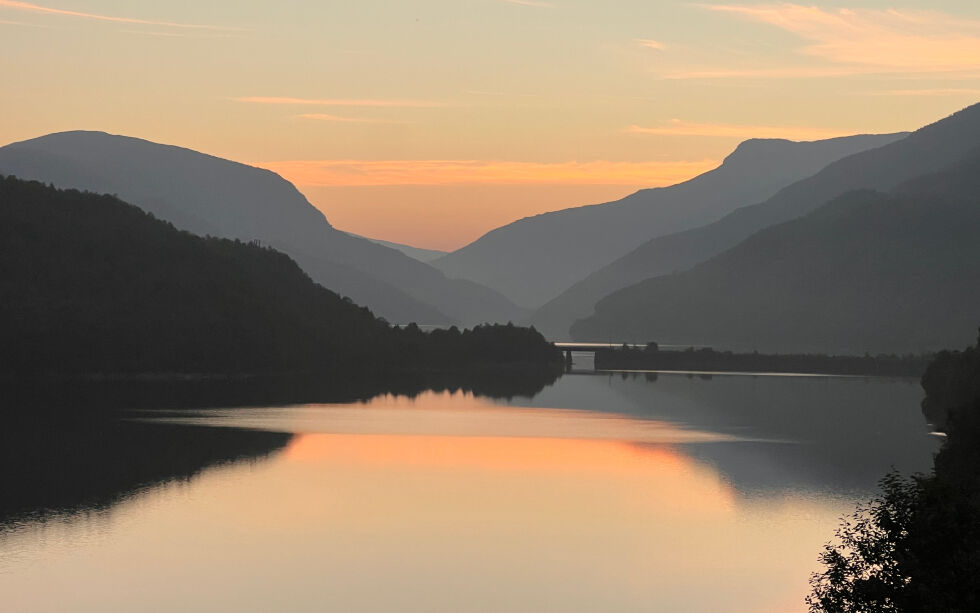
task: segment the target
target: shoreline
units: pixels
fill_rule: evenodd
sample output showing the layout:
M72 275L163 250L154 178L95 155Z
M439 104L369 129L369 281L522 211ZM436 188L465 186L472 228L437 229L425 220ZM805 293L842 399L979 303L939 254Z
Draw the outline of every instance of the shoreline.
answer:
M867 377L921 378L934 355L930 354L905 356L883 355L850 356L814 354L774 354L719 352L709 348L681 351L626 348L599 350L595 352L595 371L671 372L685 374L728 374L796 376L844 376Z

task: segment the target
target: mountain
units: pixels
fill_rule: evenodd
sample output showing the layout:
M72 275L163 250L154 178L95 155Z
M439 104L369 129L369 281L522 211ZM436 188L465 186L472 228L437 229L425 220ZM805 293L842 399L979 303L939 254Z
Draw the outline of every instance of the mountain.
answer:
M887 191L914 177L943 169L965 156L980 142L980 105L973 105L935 123L922 128L902 140L838 160L816 174L787 187L765 202L741 208L715 222L702 227L653 239L588 277L536 313L531 320L539 329L562 331L574 319L588 316L599 299L617 290L649 278L685 270L735 245L760 229L801 216L847 191L864 188Z
M65 187L113 194L193 233L262 242L286 253L296 260L317 282L368 306L390 321L444 324L518 320L524 313L498 293L469 281L448 279L444 274L399 252L333 228L293 185L271 172L181 148L97 132L76 131L53 134L0 148L0 172Z
M31 372L252 372L313 366L333 366L342 357L361 364L389 330L366 309L350 303L334 293L314 284L289 257L265 247L222 239L196 237L110 196L61 190L9 177L0 179L0 346L0 371Z
M364 308L313 282L290 257L266 246L234 240L195 236L111 196L55 188L36 182L0 176L0 373L268 373L346 368L372 371L382 368L452 367L519 362L540 363L559 360L560 354L535 331L511 326L483 326L461 332L455 328L424 333L415 325L395 329Z
M444 251L416 247L404 244L366 237L350 233L347 233L352 236L364 239L383 246L397 250L412 258L422 262L430 262L444 256L448 253Z
M653 278L614 293L597 303L595 316L576 322L571 331L576 338L604 339L613 337L713 345L742 350L860 353L932 351L955 345L974 334L980 318L980 149L949 169L910 180L887 194L867 189L848 192L800 218L765 228L731 249L685 272Z
M744 142L715 169L683 183L669 187L642 190L616 202L566 209L526 218L493 230L476 241L434 262L435 266L451 277L466 278L496 289L518 304L527 307L540 306L592 272L654 237L703 225L739 207L764 200L786 185L813 174L836 159L900 139L904 134L864 135L810 142L754 139Z

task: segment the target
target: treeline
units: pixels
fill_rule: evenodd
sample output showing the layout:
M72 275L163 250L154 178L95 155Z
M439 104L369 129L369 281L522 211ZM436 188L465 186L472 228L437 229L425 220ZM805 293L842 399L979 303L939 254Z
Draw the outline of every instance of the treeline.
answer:
M820 558L826 569L812 577L813 592L807 599L812 612L866 611L871 612L962 613L980 611L980 470L980 357L980 338L977 345L964 351L942 352L929 366L921 382L926 394L922 409L932 419L937 417L947 438L935 459L933 473L905 478L893 473L881 481L882 494L840 527L838 542L827 546Z
M191 235L111 196L62 189L0 176L0 374L260 373L360 369L376 370L462 368L492 364L558 362L561 354L535 330L493 324L462 332L456 330L424 332L415 326L395 328L352 301L314 283L288 256L260 244Z
M445 329L435 329L428 332L423 331L415 324L394 328L396 352L401 360L415 360L422 364L445 368L461 364L493 364L521 362L534 363L560 363L561 353L538 332L533 328L518 327L510 323L505 325L497 324L487 324L460 331L456 326Z
M604 349L596 352L595 365L596 369L615 370L660 370L705 371L802 373L872 376L890 376L919 377L923 375L933 355L881 355L849 356L814 354L785 354L735 353L728 351L717 351L710 348L675 350L658 350L656 343L651 343L644 349L628 346L618 349Z

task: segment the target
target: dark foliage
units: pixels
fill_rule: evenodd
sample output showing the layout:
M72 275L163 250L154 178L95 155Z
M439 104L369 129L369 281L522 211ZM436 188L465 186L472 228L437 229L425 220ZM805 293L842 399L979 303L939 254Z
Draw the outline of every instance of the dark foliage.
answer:
M977 347L963 352L943 352L929 366L922 382L928 396L922 406L932 412L947 411L943 421L948 437L935 462L934 474L906 479L891 473L880 482L883 494L846 521L838 531L838 543L827 545L820 558L826 569L812 578L813 593L806 599L812 612L879 612L966 613L980 610L980 476L976 469L980 462L980 393L978 389Z
M858 512L837 531L838 543L826 546L820 558L827 570L813 577L813 592L808 600L812 611L833 613L868 612L966 613L980 610L980 519L976 490L961 487L940 476L904 478L891 473L880 482L883 494Z
M57 189L9 177L0 179L0 373L238 373L308 371L343 368L371 369L457 367L494 363L559 361L559 353L534 330L509 326L484 326L467 332L449 331L423 332L414 326L396 330L363 308L313 282L289 257L261 245L189 234L111 196Z
M923 403L923 411L928 419L939 427L944 428L949 417L956 419L955 413L959 407L967 406L974 398L980 398L980 337L977 347L970 347L962 351L941 351L930 364L922 378L922 385L926 393Z
M522 328L509 323L505 325L499 324L485 324L461 331L454 326L447 329L436 329L426 333L413 324L394 330L398 355L403 358L417 360L421 363L446 368L461 364L477 362L486 364L519 362L540 363L551 363L560 361L561 353L533 328Z

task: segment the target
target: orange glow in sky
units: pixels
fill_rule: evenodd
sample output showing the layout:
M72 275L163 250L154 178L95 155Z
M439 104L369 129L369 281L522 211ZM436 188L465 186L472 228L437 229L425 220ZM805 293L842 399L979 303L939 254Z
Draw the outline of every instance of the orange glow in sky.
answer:
M678 0L623 0L617 3L514 0L320 3L296 2L286 11L257 0L169 3L146 0L0 0L0 35L5 95L0 98L0 145L69 129L101 130L180 146L276 170L295 183L335 227L367 236L433 248L455 249L499 225L541 212L617 199L641 188L673 184L712 168L746 138L765 137L808 140L846 134L910 131L980 99L980 4L969 0L904 1L888 7L877 0L851 0L842 5Z
M524 217L564 208L616 200L642 188L672 185L714 168L719 162L714 160L666 162L589 162L541 163L465 160L387 160L321 160L308 161L258 162L254 164L274 171L295 184L327 217L336 227L358 234L446 250L456 249L476 239L489 230Z

